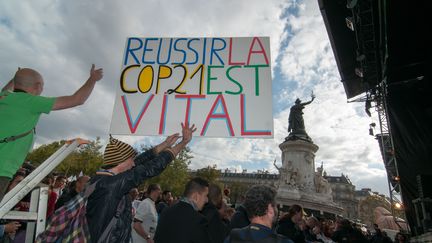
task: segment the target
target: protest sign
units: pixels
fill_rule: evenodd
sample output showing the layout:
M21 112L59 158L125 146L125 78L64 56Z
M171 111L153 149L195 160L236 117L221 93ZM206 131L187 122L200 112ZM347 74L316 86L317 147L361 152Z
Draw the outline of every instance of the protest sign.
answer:
M168 135L181 131L180 122L196 124L197 130L194 136L217 137L250 137L269 138L273 137L272 96L272 88L269 37L214 38L143 38L131 37L127 39L122 65L122 71L116 85L117 92L111 124L110 133L120 135Z

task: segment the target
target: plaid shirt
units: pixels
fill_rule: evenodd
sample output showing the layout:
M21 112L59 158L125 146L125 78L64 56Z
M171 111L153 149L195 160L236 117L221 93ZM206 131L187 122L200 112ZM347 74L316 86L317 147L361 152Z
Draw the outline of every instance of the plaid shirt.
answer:
M86 216L86 205L88 197L94 190L96 183L95 183L86 188L84 194L78 194L63 206L56 210L49 220L46 230L37 236L35 243L41 243L60 242L64 243L68 242L77 243L85 243L90 242L90 236Z

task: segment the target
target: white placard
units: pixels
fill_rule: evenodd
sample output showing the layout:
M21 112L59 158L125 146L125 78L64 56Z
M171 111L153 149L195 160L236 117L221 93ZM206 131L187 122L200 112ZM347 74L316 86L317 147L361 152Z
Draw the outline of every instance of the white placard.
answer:
M110 133L120 135L168 135L181 131L180 122L194 124L198 127L195 136L216 137L250 137L273 138L272 93L272 87L269 37L214 38L145 38L129 37L126 42L125 52L123 58L121 75L117 81L117 91L111 124Z

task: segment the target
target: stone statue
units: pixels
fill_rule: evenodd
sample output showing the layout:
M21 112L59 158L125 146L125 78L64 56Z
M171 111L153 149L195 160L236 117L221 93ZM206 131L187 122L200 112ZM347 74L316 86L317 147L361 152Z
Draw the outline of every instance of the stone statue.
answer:
M315 172L314 182L315 186L316 192L319 193L331 194L332 191L330 183L323 177L323 164L321 164L321 166L317 168L317 172Z
M307 134L305 128L303 116L303 109L315 99L315 96L312 91L311 96L311 100L307 102L302 103L300 99L298 98L296 99L295 104L291 107L288 121L289 125L288 128L289 136L285 139L287 140L291 140L302 139L306 140L311 141L310 137Z
M289 183L290 184L294 186L295 185L297 185L297 181L299 172L298 168L294 168L296 169L292 169L290 174Z
M287 169L282 166L283 167L278 167L276 164L276 160L274 160L273 164L275 167L279 172L280 180L286 183L288 183L288 173Z
M297 184L298 168L297 170L292 168L292 166L290 166L287 168L282 167L278 167L276 164L276 160L275 159L273 164L278 171L279 171L280 179L282 181L286 184L287 184L293 187L297 186Z

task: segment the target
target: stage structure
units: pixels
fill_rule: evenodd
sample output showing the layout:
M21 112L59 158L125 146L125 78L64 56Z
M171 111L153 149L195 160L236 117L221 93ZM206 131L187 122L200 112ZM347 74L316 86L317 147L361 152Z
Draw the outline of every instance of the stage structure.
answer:
M374 108L378 112L380 132L375 136L381 149L383 160L388 176L389 191L392 201L399 196L403 199L403 207L413 235L420 235L432 230L431 217L431 190L425 190L424 183L432 178L432 126L432 102L428 94L431 89L431 40L429 32L430 26L428 16L432 8L426 1L403 2L384 0L350 0L344 1L318 0L319 5L327 30L343 85L349 102L364 102L366 114L370 116ZM375 122L368 125L370 134L374 135Z

